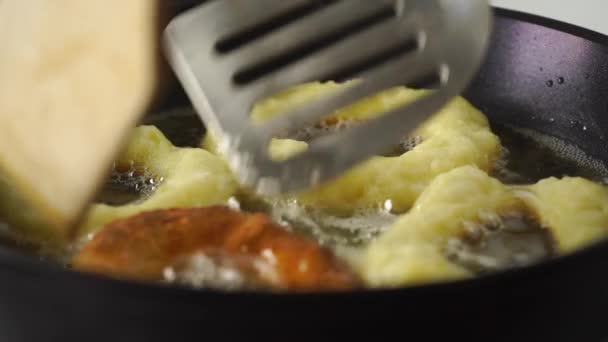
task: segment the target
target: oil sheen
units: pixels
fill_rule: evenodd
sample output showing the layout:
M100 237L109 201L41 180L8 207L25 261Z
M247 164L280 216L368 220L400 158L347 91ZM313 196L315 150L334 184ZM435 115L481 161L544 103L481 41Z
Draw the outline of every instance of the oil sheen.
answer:
M445 257L474 274L483 274L509 268L525 266L557 255L554 241L548 230L542 227L530 212L515 213L488 213L480 222L463 222L465 233L449 240L441 249ZM398 217L390 198L385 199L373 207L343 216L300 203L293 199L261 199L238 192L227 204L232 207L251 212L265 212L288 229L310 236L321 244L333 249L339 256L356 259L357 253L388 229ZM592 157L579 148L565 141L529 129L494 125L491 130L500 137L502 153L489 174L507 185L531 184L548 177L579 176L604 184L608 183L608 169L605 163ZM203 255L196 255L168 269L165 276L167 282L185 283L199 287L215 287L227 289L256 288L256 284L247 283L246 278L223 260ZM113 207L142 201L154 193L163 178L128 164L115 165L96 201ZM191 108L178 108L171 111L148 116L141 124L157 126L176 147L198 147L205 132L200 120ZM16 230L0 221L0 243L23 253L65 264L82 241L65 248L32 243L25 237L15 235ZM329 125L319 125L291 133L285 137L306 141L357 125L355 121L342 121ZM423 140L418 135L405 138L384 156L399 156L415 148Z
M467 228L467 234L457 239L453 239L444 247L446 256L475 273L485 273L501 269L523 266L552 256L555 252L548 231L539 226L532 217L525 215L517 217L501 217L497 212L494 219ZM577 147L555 138L538 132L514 127L496 126L491 129L500 137L503 147L502 156L493 169L491 175L506 184L530 184L551 176L580 176L600 182L608 178L608 170L605 164L591 157ZM294 200L262 200L249 196L241 195L230 200L232 205L246 211L263 211L290 229L311 236L322 244L338 251L361 248L388 228L396 220L390 197L375 208L358 211L346 217L334 215L319 209L303 205ZM115 168L98 201L112 205L119 205L140 200L153 192L158 181L152 176L135 172L127 168ZM190 109L184 108L167 114L151 116L145 123L157 125L176 146L197 146L204 131ZM338 125L312 127L294 133L289 137L304 141L350 127L351 123L345 122ZM386 155L394 156L406 153L422 141L417 137L407 137Z

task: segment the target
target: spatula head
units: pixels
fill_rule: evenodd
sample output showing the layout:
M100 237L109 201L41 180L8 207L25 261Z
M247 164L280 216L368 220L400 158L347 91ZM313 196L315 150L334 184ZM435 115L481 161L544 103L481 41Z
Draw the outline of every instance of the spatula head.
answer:
M66 237L106 174L125 137L133 127L154 93L158 72L158 43L160 3L155 0L2 0L0 4L0 39L3 48L0 54L0 170L5 188L0 195L0 217L48 237ZM26 207L18 207L16 203L24 203Z
M262 0L218 0L200 6L175 19L166 30L167 51L170 61L200 115L219 141L219 146L244 185L255 186L259 192L274 193L299 190L331 178L375 154L384 152L464 89L479 65L489 36L491 19L489 6L486 0ZM383 116L355 128L312 141L306 151L284 161L274 161L269 157L268 146L272 138L314 123L341 107L390 87L416 84L433 79L438 90L417 101L386 112ZM254 102L297 84L318 80L342 80L355 78L361 81L314 102L294 109L263 125L253 124L248 116Z

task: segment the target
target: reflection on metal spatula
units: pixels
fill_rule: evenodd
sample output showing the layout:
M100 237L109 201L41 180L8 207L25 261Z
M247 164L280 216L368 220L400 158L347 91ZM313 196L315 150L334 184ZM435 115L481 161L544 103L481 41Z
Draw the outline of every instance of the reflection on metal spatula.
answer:
M219 145L242 182L264 193L272 193L299 190L333 177L375 154L382 153L465 88L481 61L490 32L491 16L487 0L325 0L218 0L204 4L174 19L165 34L169 59L202 119L219 140ZM323 116L357 100L393 86L418 84L435 79L436 92L357 127L312 141L307 151L281 162L270 160L267 144L277 135L318 122ZM247 117L254 102L293 85L316 80L344 80L353 78L361 79L344 90L290 111L263 125L254 125Z

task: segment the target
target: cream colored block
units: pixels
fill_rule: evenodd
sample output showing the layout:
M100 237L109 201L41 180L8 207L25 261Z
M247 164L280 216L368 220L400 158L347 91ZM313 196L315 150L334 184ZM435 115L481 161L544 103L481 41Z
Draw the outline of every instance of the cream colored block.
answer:
M0 204L0 209L8 220L34 232L51 237L65 237L101 183L126 136L144 111L154 94L158 72L159 3L155 0L1 0L0 4L0 39L2 46L0 57L0 165L6 183L11 185L12 199ZM16 197L29 206L16 212L13 209Z

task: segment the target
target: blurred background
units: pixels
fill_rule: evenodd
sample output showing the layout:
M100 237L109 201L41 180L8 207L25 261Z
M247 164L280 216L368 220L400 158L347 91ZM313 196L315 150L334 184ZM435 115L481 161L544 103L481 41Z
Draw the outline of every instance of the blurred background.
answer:
M566 0L562 1L558 0L491 0L492 4L496 6L527 12L556 19L588 28L608 35L608 21L606 17L608 14L608 0Z

